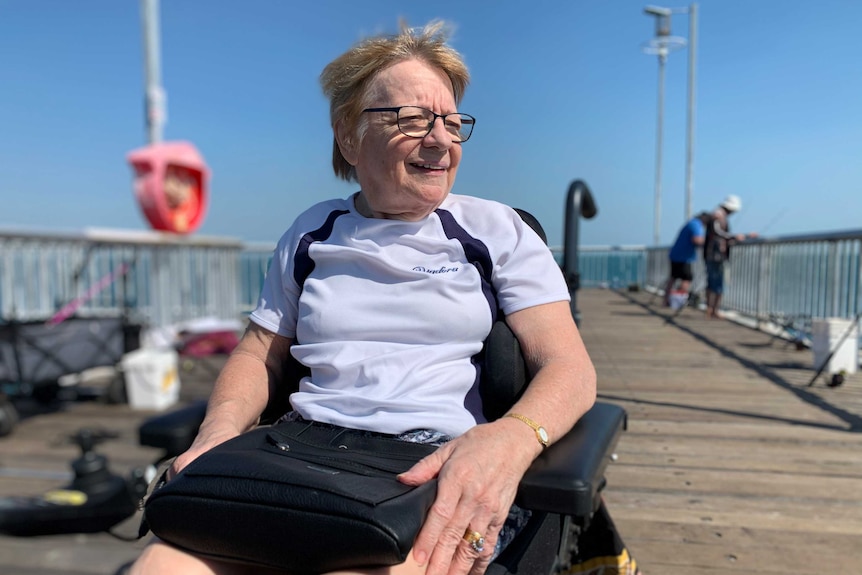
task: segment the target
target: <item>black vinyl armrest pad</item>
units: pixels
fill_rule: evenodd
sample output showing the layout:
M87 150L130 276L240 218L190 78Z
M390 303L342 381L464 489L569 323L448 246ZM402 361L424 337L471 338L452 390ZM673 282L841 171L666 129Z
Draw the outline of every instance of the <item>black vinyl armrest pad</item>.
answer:
M191 445L205 416L207 404L207 400L202 400L190 404L174 411L147 419L139 428L139 443L144 446L164 449L166 458L178 455L186 451Z
M527 509L587 518L594 512L597 504L596 497L603 486L604 472L619 438L626 425L626 413L624 409L612 404L597 402L576 424L571 431L544 451L534 462L521 481L515 503Z
M624 409L612 404L597 402L577 423L569 433L547 449L537 458L520 483L516 503L523 508L586 518L592 514L597 504L597 495L602 488L604 472L619 438L626 425L626 413ZM166 457L176 456L189 448L205 415L207 401L199 401L172 412L149 419L139 427L139 440L142 445L164 449Z

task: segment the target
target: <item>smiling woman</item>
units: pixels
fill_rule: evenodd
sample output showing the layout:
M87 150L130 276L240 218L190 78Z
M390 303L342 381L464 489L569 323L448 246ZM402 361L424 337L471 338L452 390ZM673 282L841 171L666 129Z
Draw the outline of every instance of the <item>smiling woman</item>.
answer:
M381 111L370 118L360 144L346 133L338 122L335 126L337 143L343 159L351 165L361 189L356 200L358 209L364 216L415 221L425 218L439 206L449 193L454 183L461 157L461 144L464 140L460 128L463 122L459 119L447 121L447 117L458 117L452 85L446 73L420 60L412 59L396 63L379 73L371 84L371 104L399 104L394 107L366 108L362 111ZM444 114L433 113L429 108L444 110ZM450 126L457 122L459 128L453 131Z
M173 462L167 478L194 469L198 456L252 429L285 378L289 360L297 360L308 372L292 394L282 425L301 425L308 430L336 428L336 436L384 435L387 443L423 443L437 448L397 476L397 489L437 488L404 562L368 569L367 557L341 556L338 564L366 566L337 573L407 575L478 575L520 533L531 515L513 504L519 482L538 454L570 430L595 400L595 373L569 309L569 291L558 266L543 240L512 208L495 201L451 193L462 158L462 146L471 136L476 118L457 109L470 78L460 55L447 45L444 25L434 22L423 29L403 29L397 34L366 39L325 67L320 79L331 106L334 174L359 184L359 190L347 197L317 203L299 216L280 239L248 330L216 381L203 423L193 445ZM505 417L487 421L479 385L484 344L494 323L503 318L519 341L533 380ZM245 566L188 552L155 540L133 566L132 573L245 573ZM327 517L318 512L313 518L276 526L284 539L294 541L326 530ZM331 571L304 562L306 552L279 562L303 572ZM327 546L324 554L330 557L340 548Z

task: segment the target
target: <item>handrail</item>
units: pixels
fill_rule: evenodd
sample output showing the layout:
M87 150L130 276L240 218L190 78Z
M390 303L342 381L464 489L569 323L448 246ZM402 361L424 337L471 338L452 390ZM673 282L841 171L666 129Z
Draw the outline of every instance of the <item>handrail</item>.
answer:
M274 243L247 243L231 238L183 237L155 232L131 232L120 230L88 230L73 233L6 229L0 230L0 321L46 321L108 275L118 279L76 309L78 315L115 315L124 313L151 326L162 326L200 317L243 318L254 307L273 252ZM749 240L734 247L728 271L730 277L722 304L754 321L804 325L813 317L852 318L862 307L862 229ZM553 250L562 266L570 292L572 313L578 321L577 290L583 287L637 287L660 290L669 274L668 247L631 246L579 246L579 219L597 210L587 184L579 180L571 184L566 202L565 250ZM693 288L701 291L706 282L703 262L696 262ZM128 264L127 274L111 273Z
M157 231L113 229L107 228L86 228L80 231L47 230L29 229L0 228L0 240L17 240L55 242L85 242L91 244L147 245L188 246L201 246L205 247L220 246L243 247L243 242L237 238L198 235L184 236Z
M80 316L129 315L136 321L153 326L164 326L199 317L236 318L239 298L238 260L244 246L238 239L197 236L184 237L156 232L92 229L79 232L21 231L0 230L0 321L47 321L65 306L87 294L86 300L74 312ZM93 287L107 277L112 278L96 292ZM115 273L122 268L126 273Z

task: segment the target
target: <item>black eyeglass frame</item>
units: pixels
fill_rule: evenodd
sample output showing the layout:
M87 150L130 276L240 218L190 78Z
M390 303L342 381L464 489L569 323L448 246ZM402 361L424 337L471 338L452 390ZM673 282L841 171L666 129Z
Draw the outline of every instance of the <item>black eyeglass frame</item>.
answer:
M475 127L476 118L469 114L458 112L454 112L446 114L438 114L422 106L410 105L394 107L385 107L365 108L361 113L374 112L396 112L396 122L401 133L408 137L421 139L427 137L432 130L435 123L438 118L442 118L445 128L446 117L456 115L467 119L471 126L470 131L466 138L457 140L457 144L465 142L470 138ZM400 109L407 108L418 108L429 112L433 117L428 124L427 130L424 135L420 136L411 135L404 132L401 126L400 117Z

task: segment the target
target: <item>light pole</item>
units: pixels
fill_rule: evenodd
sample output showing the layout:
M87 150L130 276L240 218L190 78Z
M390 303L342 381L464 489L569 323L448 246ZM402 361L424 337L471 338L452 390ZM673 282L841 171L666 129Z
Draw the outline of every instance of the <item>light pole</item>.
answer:
M692 195L693 183L694 149L695 103L695 84L696 62L697 30L697 3L692 3L688 9L689 18L688 45L688 88L687 111L687 141L686 164L686 188L685 221L691 220L692 215Z
M160 32L159 31L159 0L140 0L143 29L145 68L145 117L148 143L155 144L162 141L164 124L166 123L166 113L165 92L161 84Z
M648 15L655 17L655 37L644 46L644 52L658 56L659 69L658 84L656 155L655 188L654 225L654 245L660 245L661 206L662 166L664 100L665 68L668 54L672 51L685 46L685 39L671 35L671 17L674 11L673 9L654 6L647 6L643 11Z

